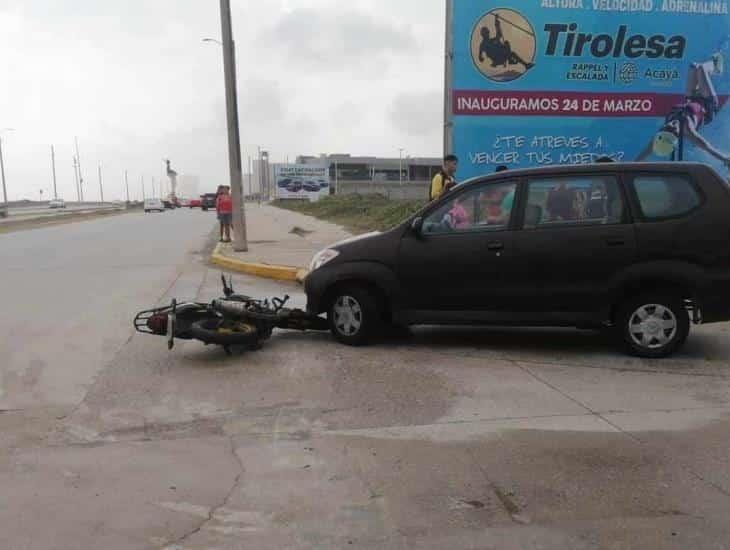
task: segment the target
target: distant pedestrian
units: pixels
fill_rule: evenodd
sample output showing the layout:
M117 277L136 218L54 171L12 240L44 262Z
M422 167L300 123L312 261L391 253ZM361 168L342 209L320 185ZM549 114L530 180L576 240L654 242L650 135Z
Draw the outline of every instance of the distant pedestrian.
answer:
M458 166L458 158L454 155L447 155L444 159L444 163L442 168L434 177L431 183L429 194L429 200L434 201L438 199L444 194L450 191L456 185L455 176Z
M233 206L232 199L228 187L222 187L222 188L216 200L216 211L217 211L220 224L220 242L231 242L231 231Z

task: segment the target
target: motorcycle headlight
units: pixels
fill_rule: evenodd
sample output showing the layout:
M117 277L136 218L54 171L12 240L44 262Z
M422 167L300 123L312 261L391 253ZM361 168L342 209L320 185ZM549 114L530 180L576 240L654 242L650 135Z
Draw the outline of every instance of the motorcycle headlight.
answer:
M310 266L310 272L315 271L336 258L339 254L338 250L330 249L325 249L316 254L312 260Z

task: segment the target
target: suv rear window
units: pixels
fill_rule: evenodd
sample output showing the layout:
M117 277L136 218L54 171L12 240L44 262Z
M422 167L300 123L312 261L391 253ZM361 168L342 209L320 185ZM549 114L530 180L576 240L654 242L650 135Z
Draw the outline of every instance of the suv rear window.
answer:
M639 175L634 178L633 184L643 216L648 220L655 220L679 217L689 213L700 205L702 201L698 192L687 176L666 174L667 175Z

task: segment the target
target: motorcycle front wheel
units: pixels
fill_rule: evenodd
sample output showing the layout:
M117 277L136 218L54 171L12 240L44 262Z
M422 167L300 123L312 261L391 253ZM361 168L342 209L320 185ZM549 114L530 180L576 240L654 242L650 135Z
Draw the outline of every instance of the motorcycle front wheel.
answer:
M256 345L259 339L259 333L256 327L250 324L233 320L210 319L194 323L191 327L190 332L193 338L201 341L206 344L211 344L225 346L252 345Z

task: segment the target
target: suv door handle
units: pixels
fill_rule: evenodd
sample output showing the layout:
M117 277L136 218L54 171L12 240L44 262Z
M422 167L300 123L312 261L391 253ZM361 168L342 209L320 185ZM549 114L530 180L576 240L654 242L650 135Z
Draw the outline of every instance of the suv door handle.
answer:
M492 241L487 244L487 249L490 251L500 251L504 250L504 243L497 241Z

